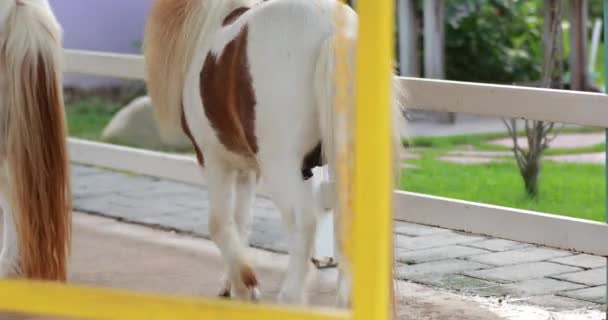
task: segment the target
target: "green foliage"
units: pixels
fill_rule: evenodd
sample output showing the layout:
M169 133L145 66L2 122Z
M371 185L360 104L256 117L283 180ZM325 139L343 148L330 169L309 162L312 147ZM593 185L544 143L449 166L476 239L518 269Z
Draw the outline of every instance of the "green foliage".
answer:
M589 12L588 10L589 17L590 19L594 19L598 18L602 19L603 17L603 1L601 0L589 0L588 3Z
M455 0L446 0L446 71L448 79L477 82L498 83L507 83L531 81L539 79L542 65L541 61L542 55L541 39L543 22L542 17L542 1L472 0L467 1Z

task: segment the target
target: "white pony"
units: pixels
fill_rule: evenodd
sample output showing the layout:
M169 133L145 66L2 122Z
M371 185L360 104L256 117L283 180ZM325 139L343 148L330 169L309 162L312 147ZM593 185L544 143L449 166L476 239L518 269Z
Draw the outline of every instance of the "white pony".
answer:
M71 200L66 132L61 75L61 30L46 0L1 0L0 5L0 199L4 217L4 236L0 258L0 277L23 277L40 280L65 281L71 231Z
M210 199L210 233L228 266L226 283L220 295L255 301L258 296L258 281L252 265L245 255L250 227L250 209L258 179L263 179L272 199L279 209L290 237L290 258L287 275L279 295L279 302L307 304L307 276L313 266L311 261L319 203L311 185L311 169L326 163L333 165L334 131L332 127L334 108L334 47L337 30L334 20L336 10L340 10L345 22L343 34L348 50L347 64L353 70L358 24L357 15L352 9L334 0L275 0L264 2L252 0L157 0L150 15L144 41L148 89L164 136L168 141L185 133L191 139L208 180ZM341 281L338 299L341 306L349 304L350 282L346 274ZM399 145L399 128L395 127L395 146ZM348 261L341 261L342 272L347 271ZM402 118L395 107L394 119Z

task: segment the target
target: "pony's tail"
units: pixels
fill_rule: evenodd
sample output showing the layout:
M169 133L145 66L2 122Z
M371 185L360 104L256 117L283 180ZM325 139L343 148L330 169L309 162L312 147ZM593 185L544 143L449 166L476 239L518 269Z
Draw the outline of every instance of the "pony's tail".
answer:
M347 131L346 135L336 130L336 103L337 99L336 84L337 69L336 60L336 36L331 36L325 40L321 47L314 76L314 86L320 130L322 138L323 154L330 168L330 175L335 177L336 161L336 139L353 139L349 141L342 141L342 143L354 143L354 83L355 55L356 39L346 39L346 57L339 58L347 62L348 67L346 79L349 81L346 94L342 96L346 105L352 109L348 111L346 123L341 129ZM400 85L399 80L395 78L392 84L392 124L393 166L395 175L394 183L397 187L401 177L400 152L403 147L401 136L405 127L405 119L404 114L406 98L406 90ZM393 286L391 294L393 315L396 316L396 295L399 290L397 281L393 281ZM350 262L345 260L343 256L339 255L342 261L337 262L348 271ZM341 228L336 224L336 238L339 242ZM393 275L395 271L395 264L392 265ZM338 192L333 192L334 198ZM340 248L338 242L336 247Z
M2 104L5 108L2 119L3 123L9 184L9 200L15 220L19 244L19 271L25 278L53 281L65 281L70 250L71 230L71 199L65 115L63 105L61 58L62 53L61 30L48 4L25 0L3 0L13 2L5 26L1 57L7 83L6 97L2 97Z
M347 136L336 137L336 130L335 105L337 92L335 84L336 80L335 36L331 36L323 42L317 62L315 73L314 84L319 123L322 137L324 158L331 168L335 168L335 161L336 139L352 138L354 131L354 89L354 49L356 44L354 40L348 40L347 49L349 57L340 57L349 61L348 91L344 98L346 103L352 108L346 129L350 131ZM395 177L394 184L398 185L401 174L400 170L401 152L403 148L402 136L406 123L404 113L407 96L406 91L401 85L398 79L394 78L392 85L392 102L391 106L392 124L391 136L393 149L393 165Z
M159 126L162 139L169 144L179 141L184 137L181 125L182 97L186 76L196 48L199 36L205 22L204 15L205 1L197 0L157 0L154 4L147 22L143 45L146 68L146 79L148 90Z

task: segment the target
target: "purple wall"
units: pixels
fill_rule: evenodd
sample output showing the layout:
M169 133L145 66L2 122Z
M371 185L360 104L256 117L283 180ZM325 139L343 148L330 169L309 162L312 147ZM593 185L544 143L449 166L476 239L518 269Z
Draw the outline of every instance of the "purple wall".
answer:
M64 48L125 53L140 53L138 46L142 39L147 13L152 0L49 0L52 7L64 31ZM118 83L115 79L101 78L86 76L68 75L66 79L66 85L94 86Z

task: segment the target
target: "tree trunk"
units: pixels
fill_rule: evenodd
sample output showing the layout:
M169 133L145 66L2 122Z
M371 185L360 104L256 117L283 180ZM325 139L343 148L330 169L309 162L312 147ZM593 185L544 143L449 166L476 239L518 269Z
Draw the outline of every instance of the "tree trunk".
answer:
M399 48L400 73L402 76L415 77L420 77L419 45L418 39L419 31L419 22L416 13L416 0L398 0Z
M504 121L512 138L514 146L513 151L519 170L524 182L526 193L532 198L537 198L539 191L539 179L541 172L541 162L543 154L548 145L551 140L549 137L554 128L554 124L541 121L525 120L525 129L528 145L527 149L522 148L518 143L517 122L513 119L510 121ZM561 0L544 0L545 20L543 39L544 62L543 66L542 87L562 88L562 69L561 64L563 52L561 38Z
M570 36L570 45L571 49L570 58L570 66L572 78L572 90L576 90L585 91L587 84L587 22L588 18L587 11L588 5L587 0L569 0L570 6L570 23L571 27Z
M444 5L443 0L424 0L424 7L424 70L426 78L441 79L445 79L445 46L444 36L445 32L444 23Z
M424 0L424 63L424 77L434 79L445 79L445 19L444 0ZM455 113L441 113L440 121L448 123L455 123Z
M532 159L522 171L521 169L521 174L524 181L526 192L530 197L535 198L538 196L539 190L539 178L541 170L541 157L537 157L536 159Z
M543 42L543 80L542 87L558 89L563 89L563 78L562 80L563 68L562 63L563 57L562 28L556 25L556 23L561 23L561 18L562 14L561 9L561 4L557 3L561 0L544 0L544 15L545 19L544 23Z

